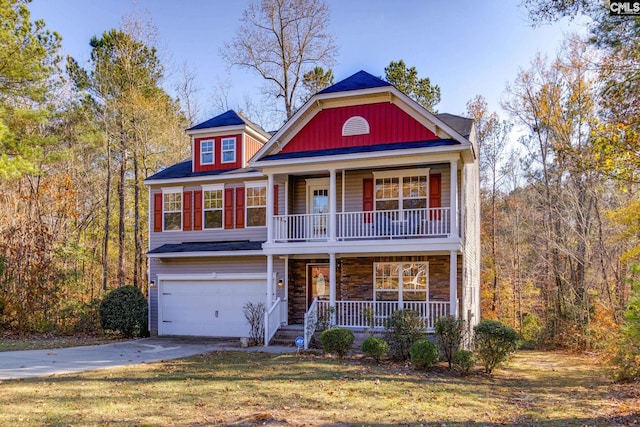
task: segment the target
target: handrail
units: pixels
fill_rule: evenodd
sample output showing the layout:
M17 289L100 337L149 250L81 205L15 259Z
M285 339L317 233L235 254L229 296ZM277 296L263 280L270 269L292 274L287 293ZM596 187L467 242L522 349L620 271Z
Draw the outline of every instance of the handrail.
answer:
M311 338L315 332L317 326L318 320L318 300L316 297L307 311L304 316L304 349L308 350Z
M264 320L265 326L265 341L264 345L268 346L270 341L276 333L280 326L282 320L281 317L281 312L277 309L281 302L281 298L279 296L271 307L266 311ZM273 313L277 314L272 318Z

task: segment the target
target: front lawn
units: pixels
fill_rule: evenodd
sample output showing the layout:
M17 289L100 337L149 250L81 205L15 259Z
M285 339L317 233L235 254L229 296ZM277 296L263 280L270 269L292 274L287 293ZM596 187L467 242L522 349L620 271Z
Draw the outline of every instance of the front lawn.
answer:
M31 350L51 349L104 344L125 339L117 335L77 335L65 336L54 334L36 334L32 333L27 335L16 334L4 331L6 332L0 332L0 352L10 351Z
M428 372L417 371L403 364L376 364L372 361L355 358L340 360L311 355L217 352L180 360L40 379L4 381L0 386L0 425L101 425L130 426L134 425L183 426L218 425L318 426L325 425L435 425L460 426L464 425L589 426L629 425L640 422L640 394L638 385L611 385L592 358L561 353L518 352L508 367L497 370L492 377L479 373L464 378L451 374L441 365Z

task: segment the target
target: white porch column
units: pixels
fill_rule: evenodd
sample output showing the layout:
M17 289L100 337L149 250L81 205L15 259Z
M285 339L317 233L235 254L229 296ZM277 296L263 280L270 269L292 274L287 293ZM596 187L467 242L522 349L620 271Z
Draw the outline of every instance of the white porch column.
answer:
M459 237L458 228L458 186L457 165L457 161L453 159L450 163L450 210L451 219L450 217L451 226L450 235L453 237Z
M457 252L451 250L450 255L450 279L449 277L450 285L450 314L457 318L459 314L458 311L458 297L457 288L458 290L457 281Z
M267 255L267 274L266 305L266 309L269 310L273 303L273 255Z
M337 222L336 218L337 206L337 197L336 192L337 188L336 179L336 172L334 169L330 170L329 200L329 240L335 243L337 234L336 226Z
M273 214L274 210L274 178L272 174L267 175L267 190L266 213L267 239L268 244L273 242L274 224Z
M334 253L329 253L330 261L330 283L329 302L330 308L335 308L336 304L336 254ZM335 310L331 313L331 324L335 324Z

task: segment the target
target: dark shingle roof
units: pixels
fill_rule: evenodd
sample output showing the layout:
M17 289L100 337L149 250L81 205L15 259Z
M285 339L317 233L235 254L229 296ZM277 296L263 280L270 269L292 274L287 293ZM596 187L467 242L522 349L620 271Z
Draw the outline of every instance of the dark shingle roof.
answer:
M258 160L258 162L263 161L316 157L348 154L367 153L383 151L408 149L454 145L460 144L460 142L450 139L444 140L414 141L413 142L395 143L382 144L369 146L359 146L307 151L301 152L280 153L264 157Z
M468 138L470 134L473 122L473 119L468 118L447 113L441 113L436 116L464 137Z
M212 176L232 173L255 172L255 169L241 168L222 170L217 170L198 172L192 172L192 160L187 160L173 165L148 177L145 181L168 179L182 178L206 176Z
M148 254L153 254L195 252L208 252L231 251L261 250L264 242L260 241L228 241L226 242L186 242L178 244L165 244L148 252Z
M204 129L228 126L246 125L265 136L267 139L272 135L256 124L240 115L233 110L229 110L224 113L209 119L190 128L186 131Z
M361 70L347 78L317 93L320 94L331 93L349 91L372 88L388 86L391 86L391 84L366 72Z

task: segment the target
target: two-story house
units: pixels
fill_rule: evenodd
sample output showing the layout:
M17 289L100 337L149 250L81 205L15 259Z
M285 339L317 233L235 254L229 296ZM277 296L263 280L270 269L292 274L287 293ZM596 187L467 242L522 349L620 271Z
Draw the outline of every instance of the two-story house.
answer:
M389 83L361 71L314 95L281 129L271 135L231 110L187 130L192 142L192 158L148 177L150 211L149 266L150 331L157 334L237 337L248 336L249 326L242 311L246 302L264 303L267 342L281 325L313 323L324 317L336 326L353 328L384 327L384 319L397 309L416 309L430 331L439 316L451 314L465 318L471 326L479 320L479 166L470 119L448 114L432 114Z

